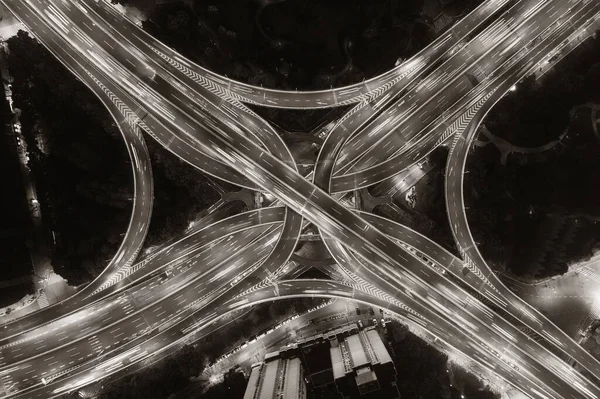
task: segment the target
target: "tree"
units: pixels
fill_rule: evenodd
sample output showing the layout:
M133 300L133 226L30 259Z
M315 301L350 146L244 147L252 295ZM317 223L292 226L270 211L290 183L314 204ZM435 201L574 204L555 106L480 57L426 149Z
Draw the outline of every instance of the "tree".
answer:
M30 157L29 165L36 179L44 224L54 231L59 239L52 253L52 263L56 271L74 285L79 285L89 281L103 269L120 244L120 235L126 230L131 204L131 171L125 164L127 157L120 133L113 125L111 117L98 100L82 83L77 80L42 46L25 32L19 31L17 35L7 40L9 48L7 59L9 70L13 77L12 87L14 104L21 110L20 121Z

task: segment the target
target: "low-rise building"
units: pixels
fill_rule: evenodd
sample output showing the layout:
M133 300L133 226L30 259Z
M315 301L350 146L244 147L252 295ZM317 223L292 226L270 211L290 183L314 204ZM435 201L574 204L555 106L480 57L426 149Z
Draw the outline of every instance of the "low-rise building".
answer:
M363 399L400 398L397 387L395 366L376 328L359 329L356 324L350 324L327 332L313 336L281 348L278 352L267 354L264 362L253 367L244 399L289 398L304 398L308 389L314 398ZM282 375L286 376L282 382Z
M244 395L244 399L306 399L306 389L301 362L299 358L295 357L289 358L282 358L279 352L275 352L266 355L264 362L255 365L252 369L246 390Z

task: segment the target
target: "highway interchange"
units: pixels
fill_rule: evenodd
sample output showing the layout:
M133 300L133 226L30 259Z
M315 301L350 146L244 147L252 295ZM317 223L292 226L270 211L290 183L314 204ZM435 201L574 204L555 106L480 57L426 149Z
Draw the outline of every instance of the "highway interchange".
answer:
M496 100L562 46L596 22L600 4L594 1L524 0L486 1L420 53L383 75L354 86L317 92L284 92L242 85L200 68L140 30L103 1L2 0L36 37L105 103L121 129L132 160L136 194L130 226L122 245L104 273L74 297L0 327L0 379L4 397L48 398L83 387L178 345L192 332L218 326L218 321L230 312L265 301L302 296L348 298L387 309L426 328L429 332L533 398L600 398L600 363L555 325L503 286L477 252L464 213L462 178L465 161L479 121ZM184 237L133 263L144 240L152 210L152 179L142 130L178 157L206 173L239 186L270 193L277 199L271 206L232 216L219 208L210 213ZM451 145L447 170L447 212L463 259L457 258L426 237L386 219L345 207L342 200L347 192L385 182L420 161L439 145ZM298 175L295 161L275 129L246 107L243 102L286 108L315 108L355 104L329 131L320 150L313 174ZM293 280L295 263L290 260L302 231L309 221L316 226L336 263L341 280ZM589 372L588 377L569 366L564 357L568 356ZM524 327L541 336L542 345L522 332Z

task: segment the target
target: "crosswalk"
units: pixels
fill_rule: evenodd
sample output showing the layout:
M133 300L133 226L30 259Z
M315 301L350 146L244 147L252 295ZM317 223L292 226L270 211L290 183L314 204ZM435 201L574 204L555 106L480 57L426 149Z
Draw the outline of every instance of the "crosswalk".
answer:
M40 309L43 308L48 307L50 304L48 299L47 292L48 287L57 284L64 283L62 277L54 273L50 273L47 278L46 285L37 299L37 303Z
M588 280L592 281L600 285L600 275L595 272L594 270L587 266L585 266L578 269L578 274Z
M596 297L593 301L589 310L586 316L582 319L578 325L578 329L577 336L582 336L587 328L593 320L597 320L600 319L600 297ZM600 289L600 275L593 269L587 266L582 266L584 267L579 268L577 272L581 277L598 285L598 289Z
M55 273L50 273L47 279L47 284L50 285L58 283L60 283L63 281L62 277L58 275Z
M47 291L43 290L37 301L40 308L44 308L49 306L49 303L46 292Z

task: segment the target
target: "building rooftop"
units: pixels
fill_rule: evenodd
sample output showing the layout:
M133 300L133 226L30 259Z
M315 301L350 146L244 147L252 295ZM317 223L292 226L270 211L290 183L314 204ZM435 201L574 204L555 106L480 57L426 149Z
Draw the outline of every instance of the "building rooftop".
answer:
M301 378L301 363L299 358L292 358L287 361L287 367L285 375L284 392L283 399L297 399L301 397L301 393L300 384L302 383Z
M266 364L261 388L260 389L260 399L272 399L274 392L275 388L277 371L279 367L280 359L277 359Z
M340 346L330 348L330 353L333 371L333 379L336 380L345 376L345 372L344 367L342 355Z
M243 399L304 399L306 396L306 390L303 377L301 360L298 357L286 359L279 358L275 356L270 356L270 359L253 368L246 389Z
M359 367L368 364L369 362L359 335L352 335L346 338L346 341L351 358L353 368Z
M366 335L375 355L377 359L380 364L385 364L393 361L392 360L379 335L375 329L371 329L366 331Z
M384 364L393 362L383 343L378 333L375 329L361 330L358 334L351 335L340 341L338 346L329 348L334 380L341 378L355 370L367 365Z
M275 352L270 352L265 354L264 361L267 362L271 360L272 359L279 357L280 353L280 351L273 351Z
M357 386L358 386L371 383L377 380L377 377L374 371L369 368L371 367L366 367L359 369L356 371L357 375L356 376L356 380Z
M260 365L252 368L251 374L248 383L243 399L252 399L256 396L258 388L259 388L258 383L261 372L263 365Z

